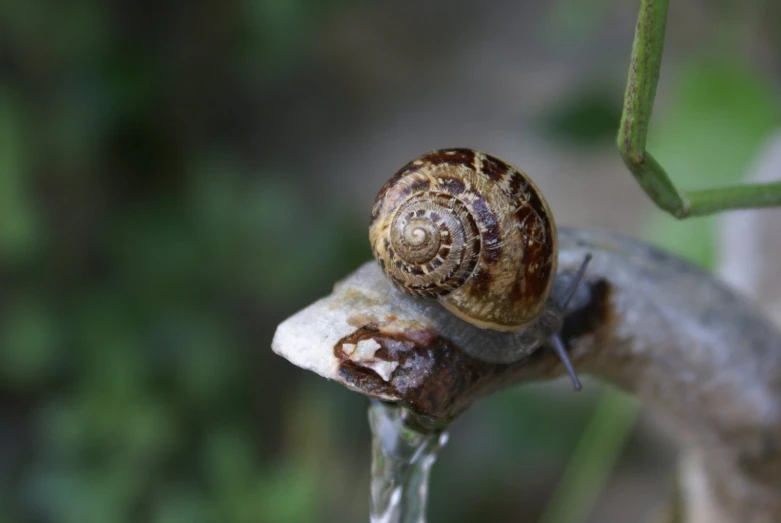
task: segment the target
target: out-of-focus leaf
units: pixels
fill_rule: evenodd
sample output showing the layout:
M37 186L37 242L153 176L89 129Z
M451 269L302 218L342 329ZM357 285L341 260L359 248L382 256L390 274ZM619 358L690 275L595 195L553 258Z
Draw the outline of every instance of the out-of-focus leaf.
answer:
M157 355L165 359L163 363L171 374L173 383L183 396L194 408L205 411L223 408L226 401L230 401L229 393L245 380L239 354L235 349L238 344L213 317L195 313L187 314L181 313L170 315L162 328L167 331L160 342L163 346L157 351Z
M4 260L17 261L31 255L39 242L39 226L34 205L30 197L26 157L28 153L27 144L23 137L22 128L22 108L12 94L0 83L0 263Z
M542 126L554 139L567 142L574 145L591 146L604 142L613 141L620 121L621 111L620 100L616 99L614 94L602 89L579 86L579 90L566 100L559 100L547 114L542 115Z
M588 420L588 411L583 407L592 403L591 398L577 398L585 403L583 404L565 396L557 396L552 390L553 384L542 384L509 391L488 399L487 404L492 425L490 433L496 434L497 443L506 447L512 458L508 462L526 461L531 458L545 459L563 455L577 443L581 432Z
M19 523L23 521L18 515L17 505L10 502L6 493L0 494L0 523Z
M275 474L267 476L257 483L246 509L241 518L242 522L250 523L254 521L272 521L280 523L296 523L304 521L315 521L317 517L318 484L306 467L289 466L278 468Z
M175 485L164 488L162 493L157 494L151 523L211 523L213 520L208 502L204 500L204 495L192 487L180 486Z
M204 464L210 489L215 494L216 508L220 513L218 520L242 523L252 523L256 521L294 522L315 520L317 492L315 479L308 468L295 466L289 463L265 464L263 475L257 475L258 465L252 443L246 432L222 429L209 435L204 446Z
M88 437L91 428L80 411L77 403L60 398L46 403L37 413L37 427L42 450L41 455L42 460L48 462L66 462L77 457L85 442L89 441Z
M52 376L58 365L60 356L58 349L60 343L56 321L43 304L33 300L18 301L9 305L10 309L4 320L0 320L0 379L7 383L15 385L26 390L45 384Z
M258 463L254 445L247 432L235 427L221 427L210 432L205 439L202 449L202 460L208 487L219 496L223 497L228 496L246 491L256 476Z
M241 3L246 31L255 35L255 39L260 41L261 45L254 49L256 58L259 53L269 61L267 65L275 69L281 69L293 62L295 57L304 47L315 23L331 10L348 2L345 0L268 0L261 2L245 1Z
M191 292L198 292L197 282L202 282L204 273L208 272L209 267L203 267L199 247L189 226L175 208L166 207L162 201L157 205L151 203L136 213L129 215L114 243L115 262L121 271L122 281L126 286L123 290L137 301L137 305L148 310L163 310L178 303Z
M281 174L262 181L243 176L240 167L222 159L211 159L205 161L191 191L189 203L203 252L198 261L213 267L246 292L250 290L271 302L285 302L312 290L314 285L339 277L346 269L341 262L346 254L356 252L352 238L360 237L365 247L365 229L347 226L341 218L307 222L304 210L307 204ZM324 274L333 274L331 279Z
M108 521L115 523L129 522L129 508L123 501L123 497L116 483L105 477L84 471L72 469L41 468L32 472L29 478L33 486L28 495L27 503L46 519L69 523L104 523Z
M639 409L637 400L620 391L608 388L604 391L588 424L582 435L568 466L544 513L538 523L574 523L585 522L617 461L635 424Z

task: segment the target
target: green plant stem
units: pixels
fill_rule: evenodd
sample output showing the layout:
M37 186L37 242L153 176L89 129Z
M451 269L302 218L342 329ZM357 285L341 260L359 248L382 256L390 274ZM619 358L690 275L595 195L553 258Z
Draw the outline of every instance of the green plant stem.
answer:
M663 51L669 0L642 0L633 44L623 110L618 136L618 148L624 162L642 188L659 207L678 219L715 213L726 210L777 206L781 205L781 183L742 185L694 191L679 191L663 168L646 149L647 136L658 82Z
M727 209L772 207L781 205L781 182L760 184L748 184L703 190L693 191L687 193L694 214L706 214L715 213Z

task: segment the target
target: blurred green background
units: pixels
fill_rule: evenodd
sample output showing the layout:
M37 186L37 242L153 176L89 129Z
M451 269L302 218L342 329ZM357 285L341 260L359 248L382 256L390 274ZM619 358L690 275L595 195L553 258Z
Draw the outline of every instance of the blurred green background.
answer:
M275 324L328 291L335 281L370 257L366 229L372 196L396 169L422 152L442 146L470 146L500 155L533 175L549 198L559 223L595 226L646 237L706 266L715 265L714 220L699 219L679 225L655 212L622 166L613 146L637 5L622 0L498 1L265 0L181 1L80 0L69 2L7 0L0 3L0 523L357 522L368 520L369 439L365 399L292 366L269 350ZM431 522L537 521L546 510L548 523L639 521L666 499L674 453L654 425L629 401L588 382L586 393L575 396L559 382L513 389L485 401L455 423L450 441L433 472ZM682 187L705 187L740 179L764 138L777 127L781 54L781 9L776 2L673 2L666 59L650 147ZM565 470L568 480L553 494Z

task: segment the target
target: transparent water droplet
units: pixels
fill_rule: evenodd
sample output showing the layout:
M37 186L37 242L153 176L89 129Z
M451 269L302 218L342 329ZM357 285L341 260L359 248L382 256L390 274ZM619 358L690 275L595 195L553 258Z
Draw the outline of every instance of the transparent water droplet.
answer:
M369 409L369 420L372 433L371 490L371 523L425 523L425 518L430 472L439 451L447 442L448 437L447 432L419 430L410 426L404 409L398 406L377 401L373 401Z

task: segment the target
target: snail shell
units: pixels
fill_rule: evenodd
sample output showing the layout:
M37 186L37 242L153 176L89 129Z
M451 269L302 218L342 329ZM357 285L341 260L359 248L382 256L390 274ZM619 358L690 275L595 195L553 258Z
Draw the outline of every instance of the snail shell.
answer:
M557 262L557 234L551 210L534 183L519 169L491 155L469 149L457 148L433 151L407 164L392 177L379 192L372 209L370 239L373 253L383 270L398 287L410 294L437 298L444 307L463 320L480 327L503 331L524 329L541 317L553 284Z

